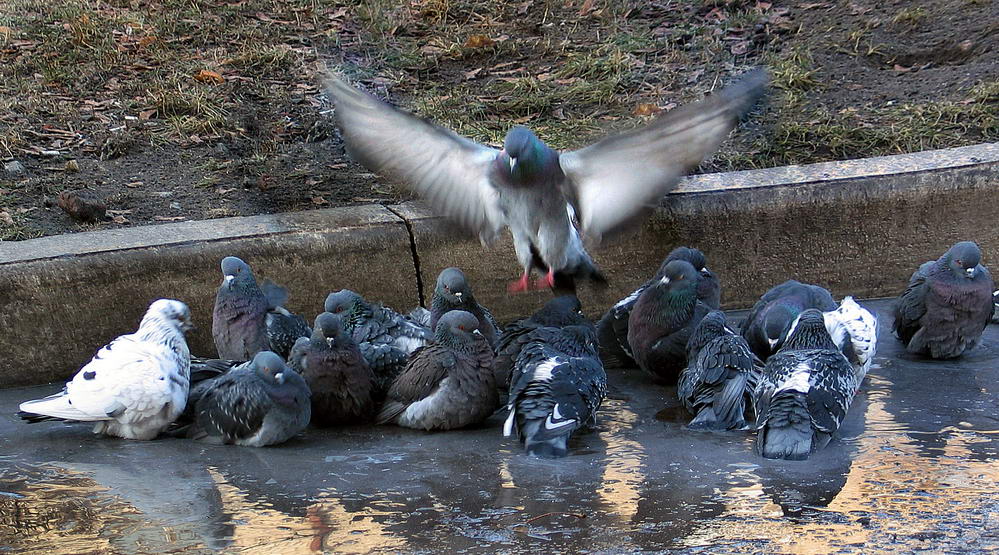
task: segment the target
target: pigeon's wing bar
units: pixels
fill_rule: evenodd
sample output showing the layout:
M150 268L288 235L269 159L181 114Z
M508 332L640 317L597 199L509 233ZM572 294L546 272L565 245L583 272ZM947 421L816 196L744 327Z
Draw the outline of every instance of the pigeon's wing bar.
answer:
M743 116L765 92L768 77L764 70L755 70L732 85L700 101L668 112L644 127L626 133L610 136L585 148L560 155L560 164L568 179L566 195L575 206L577 218L585 235L594 240L624 228L631 222L656 206L660 200L678 181L680 177L692 170L707 156L716 149Z
M397 181L415 191L436 210L469 230L477 233L486 243L495 239L505 222L498 201L498 191L490 184L489 173L499 150L486 147L429 122L397 109L351 86L331 74L324 83L335 104L337 119L349 152L353 158L369 169Z

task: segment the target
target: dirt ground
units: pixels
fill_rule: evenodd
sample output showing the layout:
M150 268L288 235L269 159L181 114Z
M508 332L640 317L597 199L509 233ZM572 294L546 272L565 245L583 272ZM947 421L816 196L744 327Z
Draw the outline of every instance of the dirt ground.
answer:
M700 171L740 169L897 153L999 140L999 2L988 0L806 2L764 1L444 0L275 0L56 0L1 0L0 19L0 240L15 240L65 232L400 200L407 196L346 158L317 75L323 66L336 67L359 86L480 141L497 144L511 123L527 124L552 146L575 149L608 132L635 127L658 113L697 98L753 66L769 66L775 87L769 100ZM78 223L58 206L63 191L104 203L108 214L94 223Z

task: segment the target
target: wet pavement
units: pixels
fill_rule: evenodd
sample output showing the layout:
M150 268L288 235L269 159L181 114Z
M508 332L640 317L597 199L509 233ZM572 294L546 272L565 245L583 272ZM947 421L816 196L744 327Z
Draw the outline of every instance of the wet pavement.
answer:
M963 359L947 362L923 361L907 355L890 335L886 301L864 303L881 311L879 354L836 439L806 462L767 461L752 453L752 434L687 432L674 390L655 386L636 371L611 371L612 392L600 412L598 430L575 439L570 457L556 462L524 456L516 442L501 437L499 417L478 429L430 434L390 427L313 430L283 446L260 449L204 445L186 440L128 441L94 437L87 425L55 423L23 424L14 415L18 402L52 393L58 386L0 390L0 552L91 553L247 552L251 553L374 552L479 552L483 553L667 551L696 553L741 552L793 553L990 551L999 548L999 413L995 391L999 389L999 326L989 326L984 343Z

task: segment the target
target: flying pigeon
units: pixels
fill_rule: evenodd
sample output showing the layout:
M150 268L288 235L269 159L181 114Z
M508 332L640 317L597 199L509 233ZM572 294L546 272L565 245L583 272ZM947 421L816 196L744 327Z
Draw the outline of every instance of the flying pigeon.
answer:
M637 365L655 379L668 385L675 384L679 373L687 364L687 345L694 328L711 309L697 299L697 287L700 274L691 264L683 260L674 260L667 264L661 278L641 293L631 311L628 326L628 343Z
M95 422L94 433L131 439L150 440L168 427L184 410L189 390L190 356L184 333L192 327L189 308L179 300L159 299L150 305L135 333L120 336L99 350L90 362L83 366L59 394L20 404L21 417L29 421L37 421L49 419Z
M357 293L349 290L342 290L329 294L324 305L326 311L343 317L344 329L351 333L353 339L357 342L362 354L375 374L378 390L383 394L406 365L410 355L417 349L429 343L433 337L431 330L377 303L370 303Z
M433 208L478 236L484 244L493 242L505 226L510 229L523 276L509 286L510 291L526 291L530 274L535 268L546 275L535 286L556 286L558 281L567 282L561 289L573 289L575 279L605 281L583 246L583 237L595 242L635 223L652 210L683 175L700 165L765 93L768 77L763 69L750 72L733 84L693 104L667 112L642 128L608 137L579 150L560 153L548 147L530 130L519 125L510 129L500 150L482 145L391 106L331 75L326 81L327 90L335 105L336 116L349 153L367 168L406 185L422 196Z
M502 391L509 391L509 381L513 366L525 345L532 341L531 332L542 327L553 327L560 328L570 325L591 325L583 314L581 303L575 295L561 295L549 301L529 318L516 321L505 327L499 339L494 367L498 388Z
M246 361L261 350L272 350L286 357L298 336L311 336L311 331L301 317L291 314L282 305L288 297L284 289L266 280L263 287L259 286L248 264L236 257L227 257L222 260L221 267L224 278L217 292L213 313L212 332L219 357L223 359Z
M700 275L698 279L697 294L698 299L712 309L718 309L720 305L720 286L717 276L707 268L704 255L699 249L680 246L671 251L662 263L653 278L647 281L608 310L597 323L597 332L601 347L601 357L606 368L634 366L634 361L627 342L628 322L632 308L642 292L663 277L666 265L674 260L685 260L699 270Z
M312 423L318 426L328 426L369 421L374 416L376 407L374 397L376 393L375 377L352 337L343 329L342 319L336 315L324 311L316 319L312 336L304 353L301 372L311 391Z
M789 280L770 289L756 302L743 323L741 331L754 353L764 361L779 349L786 338L793 322L805 309L814 308L824 312L835 310L837 306L828 290L816 285L806 284L793 280Z
M923 263L912 275L907 289L899 298L895 306L893 331L910 353L930 356L935 359L955 358L977 345L994 312L993 290L995 284L988 270L980 264L981 254L979 247L973 242L964 241L954 244L939 260Z
M845 417L859 385L853 367L828 334L821 311L809 309L802 313L796 326L779 351L767 360L756 393L757 422L757 450L763 457L775 459L804 460L813 452L826 445Z
M857 303L850 295L843 298L838 308L832 311L823 312L826 328L834 342L841 350L854 367L858 386L860 385L870 368L876 353L878 332L878 320L876 315Z
M392 423L405 427L427 430L449 430L480 423L490 416L498 406L498 398L493 373L493 351L478 329L478 319L469 312L456 310L442 316L436 327L434 342L414 352L405 369L391 385L385 402L377 418L379 424Z
M434 330L441 316L450 310L463 310L471 313L479 319L479 330L489 343L495 349L499 327L489 310L478 304L474 297L464 274L460 269L452 267L444 269L438 276L431 303L431 317L429 327Z
M567 442L571 435L580 428L594 425L597 411L607 391L607 377L600 360L594 327L590 325L570 325L562 328L540 327L529 333L530 340L522 349L515 362L507 406L509 413L503 428L504 436L509 437L516 430L528 454L546 458L564 457L568 451Z
M257 447L283 443L306 428L310 420L311 407L309 387L301 376L287 366L280 356L270 351L260 351L252 360L208 381L196 400L194 422L187 433L191 438L212 443Z
M727 326L725 313L715 310L706 315L696 327L687 345L688 365L680 375L677 392L681 402L690 413L695 415L687 428L709 430L730 430L743 429L747 426L745 416L747 412L751 412L753 397L764 364L752 353L743 337Z

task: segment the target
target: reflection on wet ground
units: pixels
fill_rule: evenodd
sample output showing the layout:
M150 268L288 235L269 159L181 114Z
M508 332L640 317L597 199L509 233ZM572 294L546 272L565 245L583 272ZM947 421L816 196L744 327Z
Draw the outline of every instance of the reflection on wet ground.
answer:
M25 425L13 416L18 401L47 393L55 387L0 391L0 551L24 553L165 553L178 552L317 553L476 551L481 552L635 551L827 553L831 552L992 550L999 547L999 459L996 363L999 359L999 327L989 327L984 345L959 362L927 362L908 357L889 336L888 303L876 302L882 321L880 354L837 439L807 462L768 461L753 455L750 434L707 434L684 431L674 392L651 384L636 372L616 373L596 431L575 439L573 456L557 462L525 458L518 445L499 436L499 418L480 429L431 435L393 428L356 427L329 431L310 430L305 437L273 449L227 448L171 439L142 443L92 437L87 426L52 423Z

